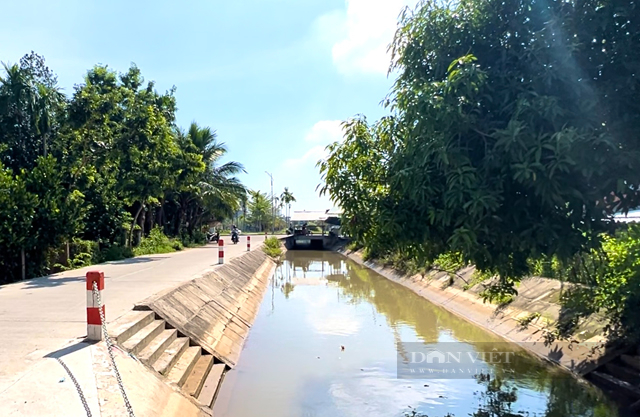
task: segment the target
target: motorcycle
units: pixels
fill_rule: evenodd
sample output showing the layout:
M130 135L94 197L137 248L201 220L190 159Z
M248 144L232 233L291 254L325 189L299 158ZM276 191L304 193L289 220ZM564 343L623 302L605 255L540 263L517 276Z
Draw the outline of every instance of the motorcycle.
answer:
M215 232L217 233L207 233L207 239L209 243L217 243L219 240L219 232Z
M231 236L232 240L233 243L236 244L239 242L239 238L238 233L237 231L233 231Z

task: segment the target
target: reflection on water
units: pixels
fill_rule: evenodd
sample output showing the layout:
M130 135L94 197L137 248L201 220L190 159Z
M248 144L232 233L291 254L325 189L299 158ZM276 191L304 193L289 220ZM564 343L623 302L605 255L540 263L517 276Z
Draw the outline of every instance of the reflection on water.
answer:
M495 367L490 378L444 379L397 379L397 346L400 341L437 346L446 342L462 342L477 350L504 347L503 340L429 303L410 291L333 252L287 252L285 261L277 270L236 369L228 373L214 409L214 415L233 417L366 416L395 417L415 412L433 417L450 415L483 417L530 416L564 417L571 416L622 416L596 390L573 379L558 370L547 366L522 351L518 351L515 372L506 373Z

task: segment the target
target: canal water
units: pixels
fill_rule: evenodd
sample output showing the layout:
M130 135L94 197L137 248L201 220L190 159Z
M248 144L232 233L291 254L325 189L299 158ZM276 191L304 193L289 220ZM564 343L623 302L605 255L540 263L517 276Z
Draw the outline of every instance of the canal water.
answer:
M595 389L540 361L514 346L426 301L409 290L338 254L328 252L290 251L274 276L236 368L228 372L214 407L215 417L343 417L357 416L380 417L422 416L434 417L457 416L497 417L534 416L562 417L573 416L614 417L623 415ZM441 375L436 379L406 372L398 373L398 365L420 362L425 356L408 352L417 349L452 351L456 345L477 352L509 350L513 353L508 366L492 362L475 374Z

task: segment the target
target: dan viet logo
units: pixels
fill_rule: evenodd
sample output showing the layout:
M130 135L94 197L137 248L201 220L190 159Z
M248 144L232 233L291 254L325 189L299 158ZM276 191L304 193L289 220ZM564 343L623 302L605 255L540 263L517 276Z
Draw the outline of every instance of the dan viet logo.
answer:
M434 379L455 378L471 378L480 374L511 373L515 372L518 356L512 345L505 343L474 345L453 342L449 343L438 343L437 347L426 345L422 343L397 343L398 378Z
M463 359L467 359L472 363L480 362L501 364L500 363L509 364L515 354L514 352L499 352L495 351L489 352L472 352L468 351L462 352L448 352L444 353L438 350L434 350L426 354L423 352L411 352L411 363L414 364L418 363L439 364L463 363ZM467 358L462 357L466 354Z

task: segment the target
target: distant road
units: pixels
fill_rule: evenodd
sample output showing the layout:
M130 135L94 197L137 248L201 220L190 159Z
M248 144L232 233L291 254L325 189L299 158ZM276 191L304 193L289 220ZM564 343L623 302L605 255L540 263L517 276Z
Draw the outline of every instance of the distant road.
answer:
M111 322L132 308L134 304L158 292L177 285L218 264L218 245L210 244L204 247L168 254L143 256L84 268L41 278L33 279L0 287L0 396L26 373L31 365L66 344L72 339L86 336L86 298L85 275L88 270L99 270L105 272L105 289L103 293L107 322ZM238 245L229 244L231 239L225 239L225 259L229 260L246 252L246 236L242 235ZM254 235L251 238L252 250L257 250L264 240L264 236Z

